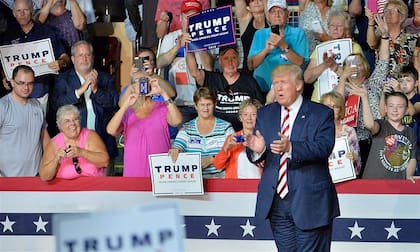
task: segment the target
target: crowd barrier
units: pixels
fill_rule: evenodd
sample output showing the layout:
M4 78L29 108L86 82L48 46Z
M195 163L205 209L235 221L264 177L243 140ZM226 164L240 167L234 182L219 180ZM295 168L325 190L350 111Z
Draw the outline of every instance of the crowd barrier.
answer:
M157 202L176 202L185 221L185 251L276 251L268 225L255 227L253 218L258 180L208 179L204 181L205 194L201 196L177 196L153 197L151 190L150 179L111 177L98 178L86 177L73 180L57 179L51 182L44 182L37 178L0 178L0 251L5 252L42 252L54 251L54 238L52 234L52 215L58 213L75 213L121 209ZM341 216L334 221L332 251L420 251L420 181L414 184L410 181L355 180L336 184L339 195Z

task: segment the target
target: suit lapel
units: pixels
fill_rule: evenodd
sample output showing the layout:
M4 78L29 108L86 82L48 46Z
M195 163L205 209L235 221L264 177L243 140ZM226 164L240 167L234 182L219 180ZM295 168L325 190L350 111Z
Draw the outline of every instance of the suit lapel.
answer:
M70 77L70 85L71 85L73 89L78 89L82 85L78 76L75 70L73 69L72 69Z
M309 105L308 107L309 102L305 99L303 99L303 102L296 117L293 125L291 137L290 139L292 140L299 139L299 136L301 136L302 131L305 127L304 126L309 118Z
M277 129L276 131L272 131L274 135L270 136L272 140L277 139L279 138L278 133L279 132L281 132L281 120L282 122L281 115L281 105L276 102L274 105L272 115L276 115L272 117L272 127Z

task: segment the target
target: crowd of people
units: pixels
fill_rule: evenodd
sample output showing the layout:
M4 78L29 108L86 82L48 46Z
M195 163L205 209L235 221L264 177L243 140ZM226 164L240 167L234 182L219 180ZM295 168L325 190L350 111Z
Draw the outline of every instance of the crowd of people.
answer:
M192 40L188 24L190 17L210 8L209 0L159 0L142 9L154 8L154 12L144 11L141 16L137 9L144 1L124 1L138 40L149 41L150 27L143 28L153 20L154 37L161 39L158 45L136 48L130 74L130 83L117 83L114 75L98 70L94 64L95 49L86 34L87 25L92 22L84 1L70 0L16 0L1 2L0 45L24 50L21 56L26 61L32 46L47 39L52 57L43 71L24 64L17 64L8 75L3 68L0 104L0 176L38 176L47 182L56 178L72 179L84 176L116 176L114 161L118 154L116 138L122 135L124 139L123 177L151 177L149 155L165 153L176 163L181 153L200 153L202 178L260 179L256 211L256 221L269 218L277 248L286 251L330 251L332 220L340 214L337 195L329 169L335 143L344 139L348 146L345 158L353 165L355 177L365 179L407 179L414 183L420 176L420 89L419 85L420 57L420 0L396 0L378 1L377 8L370 9L360 0L332 5L327 0L299 0L300 13L298 27L289 23L290 10L287 0L231 0L238 21L241 44L192 52L185 48Z
M144 12L139 16L132 8L143 1L125 1L128 17L140 38L147 18L155 21L156 35L162 41L155 47L139 47L131 71L131 83L117 83L114 75L95 69L94 62L95 49L85 35L88 15L77 0L48 0L42 1L16 0L7 5L2 2L1 45L14 45L46 39L50 41L55 61L48 62L49 74L37 74L29 67L16 66L10 79L2 72L0 119L0 168L0 176L39 176L46 180L61 177L115 175L114 160L118 154L116 136L124 135L124 163L123 176L150 177L148 154L168 153L175 162L180 152L201 152L203 177L232 178L260 178L265 162L246 161L247 136L255 134L259 108L279 101L278 93L274 89L272 72L280 65L294 65L301 68L305 88L314 91L301 94L316 103L321 103L334 110L335 138L346 137L350 148L346 158L351 159L358 178L413 179L420 174L416 160L420 159L420 151L418 138L420 127L420 100L418 81L420 42L420 1L390 0L375 10L368 9L361 0L350 1L348 6L332 5L326 0L299 0L300 17L298 26L289 25L289 7L286 0L236 0L231 3L238 20L243 49L235 45L195 52L186 51L186 44L191 42L187 18L211 7L208 0L156 1L154 16ZM357 119L353 127L344 123L347 98L358 96ZM351 42L347 52L319 49L346 39ZM322 76L327 73L338 81L334 84L326 83ZM21 158L19 154L22 147L34 154ZM395 107L402 110L400 114L391 109ZM99 170L89 171L91 165ZM27 113L36 118L24 117ZM24 129L25 137L18 131Z

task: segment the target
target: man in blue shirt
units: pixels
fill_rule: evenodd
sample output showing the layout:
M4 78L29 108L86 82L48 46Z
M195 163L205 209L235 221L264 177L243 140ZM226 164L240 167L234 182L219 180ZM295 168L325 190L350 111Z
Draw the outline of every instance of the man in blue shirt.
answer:
M274 68L281 64L294 64L300 66L309 58L309 45L303 29L287 25L289 15L286 0L268 0L267 4L268 18L271 28L264 28L256 31L253 39L248 57L248 66L250 70L254 70L254 77L257 81L262 91L266 93L271 89L271 73Z

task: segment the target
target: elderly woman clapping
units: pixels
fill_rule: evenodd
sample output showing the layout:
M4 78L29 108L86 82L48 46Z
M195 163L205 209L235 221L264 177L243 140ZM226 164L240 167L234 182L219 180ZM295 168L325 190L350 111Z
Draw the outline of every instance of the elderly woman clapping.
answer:
M39 172L41 179L47 181L57 178L71 179L83 176L105 176L105 171L104 167L108 166L109 157L105 146L98 134L95 132L85 128L81 128L80 123L80 113L77 107L73 105L64 105L57 110L57 124L60 131L48 144L44 151Z
M328 56L326 52L322 55L318 55L318 51L314 50L311 55L311 59L309 65L304 73L304 77L305 83L314 83L314 88L311 99L313 101L319 102L321 94L318 93L318 89L320 84L317 80L320 75L325 71L329 69L333 71L340 77L343 71L343 69L336 62L335 57ZM329 33L329 37L333 40L341 39L350 37L352 26L351 16L346 12L338 10L334 10L330 12L328 20ZM357 54L363 54L362 49L359 44L353 41L352 44L352 53ZM321 64L318 64L318 57L322 57L323 61ZM327 83L321 83L321 85L325 85Z

